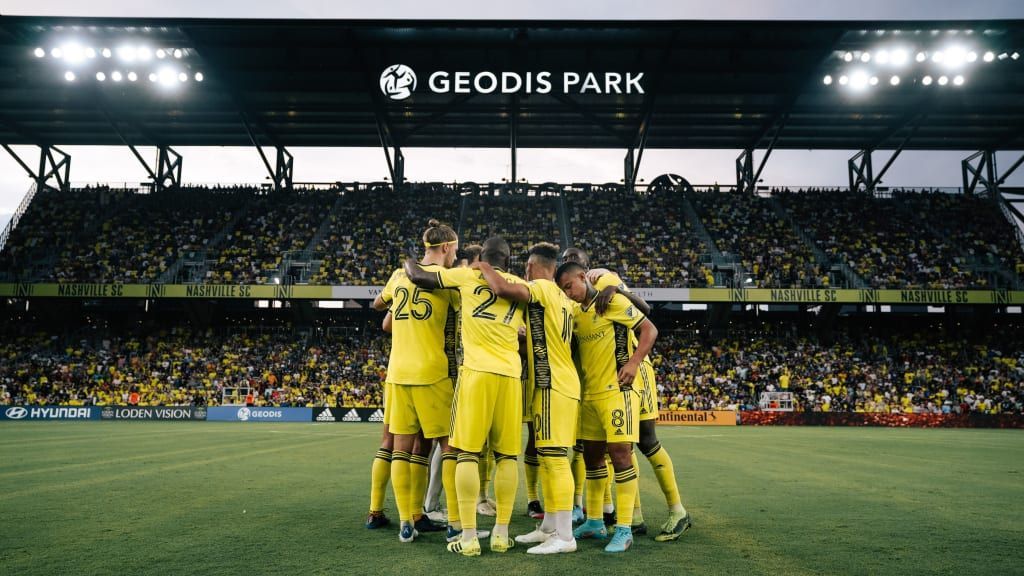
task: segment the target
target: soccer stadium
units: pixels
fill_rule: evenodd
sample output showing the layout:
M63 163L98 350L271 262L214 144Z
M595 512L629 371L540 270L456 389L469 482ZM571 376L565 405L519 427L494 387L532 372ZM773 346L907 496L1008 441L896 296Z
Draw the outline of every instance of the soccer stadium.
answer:
M919 5L916 18L732 18L560 19L360 18L37 15L0 15L0 147L20 191L0 243L0 574L482 574L502 570L525 574L1022 574L1024 564L1024 115L1024 10L987 14L983 3L972 18L944 19ZM370 180L330 166L327 182L295 178L307 148L372 150L386 170ZM523 156L614 153L614 179L605 166L564 181L523 177ZM417 166L454 149L463 157L498 150L503 167L486 179L417 179ZM847 156L827 186L768 176L773 163L796 151L840 151ZM243 148L259 165L244 182L224 173L213 183L190 179L190 150ZM83 181L73 149L117 147L140 180ZM659 153L730 153L729 169L715 177L646 168ZM886 178L912 155L922 185L890 185ZM938 186L929 171L957 174Z

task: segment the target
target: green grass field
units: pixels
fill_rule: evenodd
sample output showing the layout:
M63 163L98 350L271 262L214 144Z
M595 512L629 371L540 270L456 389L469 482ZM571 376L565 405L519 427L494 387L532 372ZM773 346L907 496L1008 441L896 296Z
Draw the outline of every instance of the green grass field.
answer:
M399 544L395 529L368 531L362 525L368 498L369 464L379 440L379 425L108 422L56 423L0 423L0 574L300 574L492 574L513 570L517 576L535 574L927 574L1021 574L1024 567L1024 432L1005 430L939 430L855 428L661 428L662 441L672 455L694 526L679 542L663 544L641 536L628 554L609 558L594 541L582 541L576 555L536 558L518 550L468 559L445 553L441 534L428 534L413 544ZM642 462L642 491L648 523L654 525L664 520L663 501L647 464ZM518 534L531 529L522 489L512 529Z

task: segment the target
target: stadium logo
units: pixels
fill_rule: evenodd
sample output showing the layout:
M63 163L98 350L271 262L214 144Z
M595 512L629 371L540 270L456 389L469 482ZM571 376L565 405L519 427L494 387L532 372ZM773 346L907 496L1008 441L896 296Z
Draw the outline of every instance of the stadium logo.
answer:
M336 420L329 408L327 408L317 416L316 421L319 422L335 422Z
M354 409L350 409L348 413L346 413L342 420L344 422L362 422L362 418L359 415L357 411L353 408Z
M242 421L248 421L250 417L250 409L246 407L238 409L237 415L238 419Z
M369 422L384 422L384 416L383 412L378 408L368 419Z
M403 64L394 64L386 68L381 75L380 80L380 88L384 94L393 100L403 100L409 97L416 88L417 82L417 77L413 70L409 67Z
M26 408L22 407L13 407L7 409L5 414L7 418L12 419L22 419L26 417L28 413Z

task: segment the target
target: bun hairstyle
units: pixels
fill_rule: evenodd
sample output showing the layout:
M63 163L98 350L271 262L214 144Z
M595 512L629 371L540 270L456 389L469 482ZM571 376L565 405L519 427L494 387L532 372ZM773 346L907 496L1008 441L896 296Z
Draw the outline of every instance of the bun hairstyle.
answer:
M436 219L430 219L428 222L428 227L423 234L423 242L426 248L430 248L439 247L443 245L457 241L457 236L454 230L449 226L441 223Z

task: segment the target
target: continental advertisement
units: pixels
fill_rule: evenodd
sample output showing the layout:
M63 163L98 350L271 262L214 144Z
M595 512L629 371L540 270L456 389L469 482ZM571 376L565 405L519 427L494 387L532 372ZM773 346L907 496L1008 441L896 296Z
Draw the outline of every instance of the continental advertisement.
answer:
M1024 305L1024 291L933 289L816 289L636 288L635 292L649 301L692 303L811 304L898 305ZM380 286L266 285L164 284L84 284L0 283L0 297L17 298L58 298L103 299L108 298L167 299L340 300L365 300L372 299L382 291Z
M737 421L736 412L732 411L719 410L699 411L675 411L659 410L658 425L665 425L694 426L737 426Z

